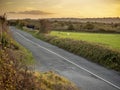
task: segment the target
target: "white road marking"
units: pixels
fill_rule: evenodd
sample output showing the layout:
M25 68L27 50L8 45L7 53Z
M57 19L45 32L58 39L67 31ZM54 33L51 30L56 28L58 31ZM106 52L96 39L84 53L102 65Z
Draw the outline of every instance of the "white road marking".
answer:
M64 57L46 48L28 39L19 33L17 31L16 33L26 40L32 43L45 50L49 51L49 52L54 54L63 59L70 63L83 70L89 73L103 81L116 88L120 90L120 87L116 85L105 79L99 76L84 68L73 62L68 59L67 59Z

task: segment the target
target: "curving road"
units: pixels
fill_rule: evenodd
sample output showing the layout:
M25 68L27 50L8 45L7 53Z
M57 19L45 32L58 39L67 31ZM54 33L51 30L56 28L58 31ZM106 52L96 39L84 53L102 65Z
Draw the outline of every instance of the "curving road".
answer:
M33 55L36 60L35 69L39 71L47 71L51 70L56 72L61 75L67 78L76 84L80 89L81 90L120 90L120 73L112 70L109 70L103 67L89 61L79 56L75 55L57 47L47 43L35 38L31 35L25 32L19 30L14 27L10 27L10 29L13 33L15 40L25 47L31 51Z

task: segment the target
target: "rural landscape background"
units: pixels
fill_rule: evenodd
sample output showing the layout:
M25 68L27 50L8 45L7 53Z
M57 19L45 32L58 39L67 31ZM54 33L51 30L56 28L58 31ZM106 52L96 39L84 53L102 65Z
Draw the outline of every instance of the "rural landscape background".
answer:
M120 0L73 0L39 0L23 0L19 1L13 0L1 0L0 3L0 58L0 90L107 90L105 89L114 90L120 90Z

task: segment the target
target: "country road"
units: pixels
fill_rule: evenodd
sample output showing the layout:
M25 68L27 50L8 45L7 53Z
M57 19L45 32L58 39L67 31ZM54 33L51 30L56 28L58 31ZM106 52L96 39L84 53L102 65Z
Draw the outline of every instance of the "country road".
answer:
M112 70L109 70L101 66L91 62L79 56L75 55L57 47L47 43L35 38L31 35L25 32L19 30L14 27L10 27L10 29L13 33L13 36L17 42L18 42L26 48L30 50L31 51L33 55L36 60L35 69L38 71L47 71L51 70L56 72L61 75L67 78L76 84L80 89L81 90L120 90L120 73Z

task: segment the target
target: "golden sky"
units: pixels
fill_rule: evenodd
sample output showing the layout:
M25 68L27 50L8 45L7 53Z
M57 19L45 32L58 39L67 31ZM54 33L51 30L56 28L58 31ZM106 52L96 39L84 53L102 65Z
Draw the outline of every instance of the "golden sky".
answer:
M7 12L8 16L8 18L33 18L37 19L37 18L58 17L69 17L82 18L86 18L109 17L120 17L120 0L0 0L0 14Z

